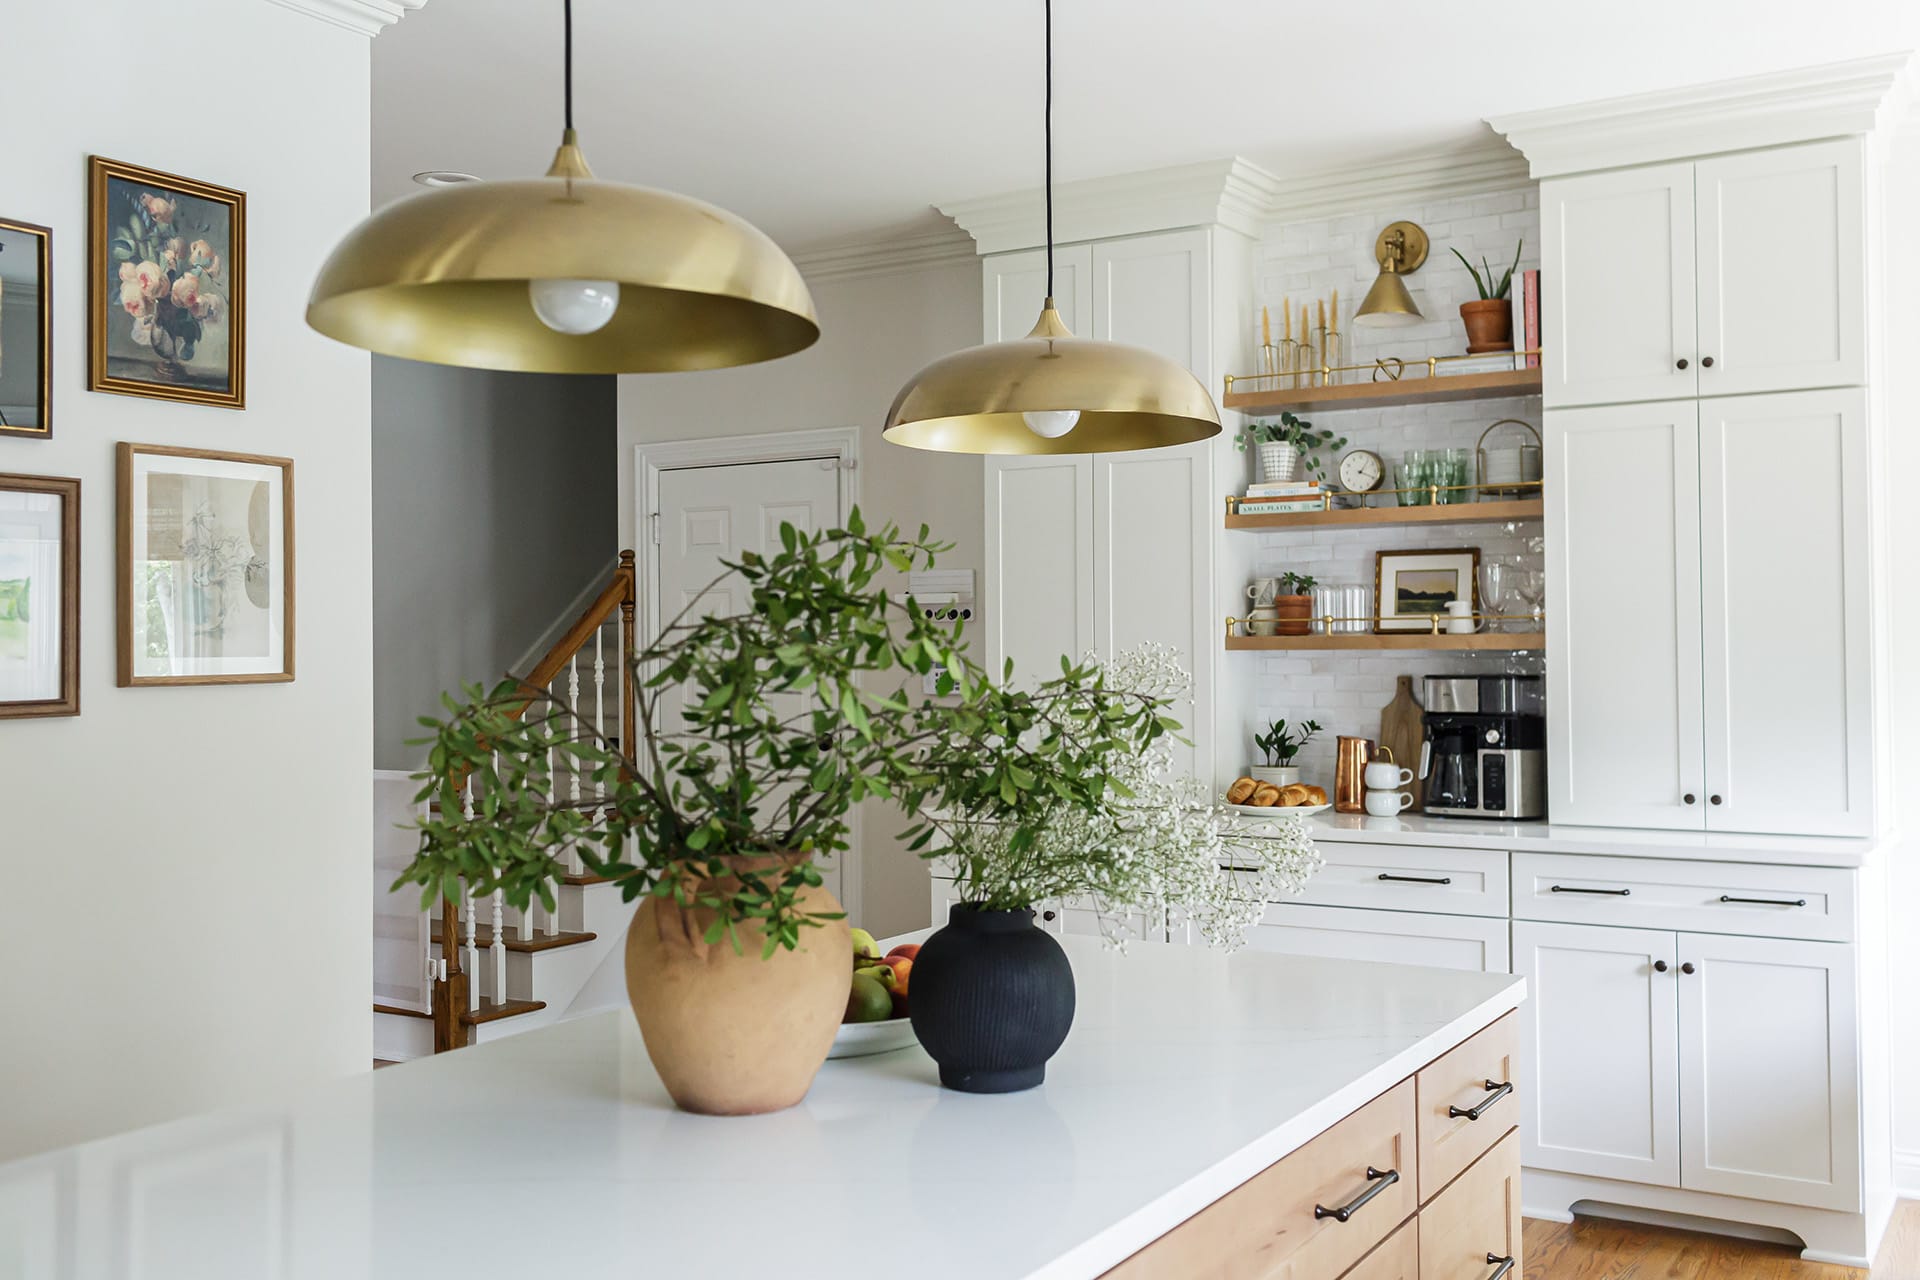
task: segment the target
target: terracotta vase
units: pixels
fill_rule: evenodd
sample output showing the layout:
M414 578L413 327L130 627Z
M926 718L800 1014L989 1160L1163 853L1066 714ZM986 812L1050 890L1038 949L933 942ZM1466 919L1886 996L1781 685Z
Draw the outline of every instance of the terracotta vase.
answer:
M1509 299L1485 299L1461 303L1459 309L1468 337L1467 354L1477 354L1512 350L1511 324L1512 320L1511 303Z
M709 946L703 936L717 913L705 908L681 908L672 901L649 897L639 907L628 932L625 961L628 995L649 1056L670 1095L683 1110L707 1115L749 1115L781 1110L801 1101L830 1049L847 1004L851 965L850 927L842 918L803 928L797 949L779 948L762 960L763 931L753 921L737 925L738 951L724 938ZM802 891L799 908L809 914L842 912L841 904L823 887ZM698 887L728 892L738 881L702 881ZM751 870L775 869L778 859L754 860Z
M1312 599L1310 595L1282 595L1275 598L1274 607L1278 616L1276 634L1283 636L1303 636L1311 633Z

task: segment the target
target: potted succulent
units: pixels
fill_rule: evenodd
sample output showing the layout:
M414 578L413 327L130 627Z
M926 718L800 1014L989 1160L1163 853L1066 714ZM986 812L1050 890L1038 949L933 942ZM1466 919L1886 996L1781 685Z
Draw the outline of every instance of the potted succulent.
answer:
M1273 602L1277 618L1275 634L1285 636L1303 636L1311 633L1312 603L1311 592L1318 582L1314 577L1285 571L1279 578L1279 589Z
M1072 1025L1073 975L1060 945L1034 922L1036 908L1065 899L1093 913L1110 943L1125 946L1123 919L1139 910L1177 909L1211 945L1236 947L1269 900L1298 892L1320 861L1302 821L1281 818L1250 828L1213 802L1202 785L1173 766L1177 724L1166 713L1192 683L1170 649L1149 645L1106 662L1062 663L1062 674L1024 693L999 688L953 721L953 731L920 758L924 774L903 798L921 807L909 847L950 864L960 900L914 959L913 1028L949 1088L972 1092L1009 1092L1037 1086Z
M1266 731L1255 735L1255 743L1266 763L1251 768L1248 774L1256 780L1283 787L1300 782L1300 770L1292 763L1296 756L1321 728L1316 721L1309 720L1296 727L1290 727L1287 720L1279 719L1272 722Z
M1270 421L1254 421L1235 437L1236 446L1244 451L1252 443L1259 457L1261 480L1266 481L1293 481L1302 467L1316 479L1325 480L1325 461L1321 456L1322 452L1336 452L1348 442L1327 430L1320 430L1289 412L1283 412L1278 423Z
M1483 255L1482 270L1474 267L1456 247L1452 251L1473 276L1479 299L1462 303L1459 309L1467 334L1467 353L1474 354L1512 350L1512 317L1509 296L1514 273L1518 266L1524 241L1517 244L1513 261L1496 285L1491 267Z

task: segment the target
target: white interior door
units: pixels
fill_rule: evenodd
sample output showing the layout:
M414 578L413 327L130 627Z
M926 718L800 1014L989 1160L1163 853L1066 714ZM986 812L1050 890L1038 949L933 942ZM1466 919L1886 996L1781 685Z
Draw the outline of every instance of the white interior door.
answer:
M1669 1187L1681 1185L1676 1034L1677 939L1668 931L1516 921L1512 925L1514 972L1528 979L1528 999L1520 1006L1519 1093L1526 1166Z
M748 551L769 555L781 549L780 528L786 522L805 533L836 526L843 518L839 463L836 458L819 458L664 469L659 473L650 615L656 632L679 617L726 616L745 611L751 604L744 581L723 566ZM827 886L845 903L842 871L837 858L820 864ZM661 700L662 715L669 730L678 726L678 691L669 691ZM784 794L769 794L761 811L768 814L784 800ZM801 695L793 695L794 715L812 704Z
M1700 425L1706 819L1711 830L1863 836L1872 832L1869 547L1870 467L1864 392L1840 389L1700 401Z
M1698 409L1689 401L1549 411L1545 416L1545 521L1549 651L1547 671L1549 810L1556 822L1697 830L1705 824L1703 790Z
M1680 981L1680 1092L1683 1121L1681 1185L1689 1189L1850 1212L1861 1210L1861 1161L1853 948L1846 944L1687 933L1679 935Z

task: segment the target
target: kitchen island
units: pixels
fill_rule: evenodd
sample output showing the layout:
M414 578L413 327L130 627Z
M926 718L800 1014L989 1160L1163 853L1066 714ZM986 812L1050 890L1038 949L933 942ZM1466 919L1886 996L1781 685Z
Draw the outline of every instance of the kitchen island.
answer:
M765 1118L717 1119L679 1113L667 1101L628 1013L601 1014L341 1082L283 1106L202 1116L0 1167L0 1240L22 1251L29 1275L405 1278L486 1272L506 1275L867 1278L1172 1276L1198 1274L1226 1249L1297 1255L1295 1278L1401 1277L1427 1242L1462 1256L1427 1277L1489 1276L1488 1250L1518 1251L1516 1099L1500 1091L1521 978L1149 943L1117 955L1090 938L1065 938L1079 988L1076 1022L1043 1087L1018 1095L972 1096L939 1089L934 1064L918 1049L827 1063L801 1106Z

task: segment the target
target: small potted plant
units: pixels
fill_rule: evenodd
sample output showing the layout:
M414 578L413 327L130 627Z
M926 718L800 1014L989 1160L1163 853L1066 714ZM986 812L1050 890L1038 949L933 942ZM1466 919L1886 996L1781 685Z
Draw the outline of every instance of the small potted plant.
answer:
M1483 255L1482 270L1474 267L1456 247L1452 251L1473 276L1479 299L1461 303L1459 309L1468 337L1467 353L1477 354L1512 350L1511 305L1509 298L1513 275L1518 266L1524 241L1517 244L1513 261L1496 285L1491 267Z
M1286 572L1279 576L1279 589L1273 601L1277 620L1275 634L1283 636L1303 636L1310 633L1312 620L1312 603L1311 592L1318 582L1313 576Z
M1235 439L1236 446L1244 451L1251 442L1257 451L1262 481L1293 481L1302 467L1316 479L1325 481L1325 462L1321 452L1336 452L1348 442L1327 430L1320 430L1289 412L1283 412L1279 422L1261 421L1250 423Z
M1262 754L1266 764L1250 768L1249 775L1256 780L1282 787L1300 782L1300 770L1292 763L1296 756L1321 728L1316 721L1310 720L1292 728L1284 718L1272 722L1266 732L1255 735L1255 744Z

